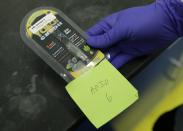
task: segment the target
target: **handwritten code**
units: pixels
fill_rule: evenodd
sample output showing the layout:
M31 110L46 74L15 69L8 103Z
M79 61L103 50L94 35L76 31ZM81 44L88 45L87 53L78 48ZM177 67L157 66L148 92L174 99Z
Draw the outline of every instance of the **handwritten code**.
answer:
M92 86L90 87L90 91L92 95L94 95L98 93L99 91L103 91L101 90L109 87L109 81L110 80L107 79L99 81ZM110 103L112 102L112 96L108 94L110 94L111 93L107 92L107 90L104 91L106 91L105 96L106 100Z

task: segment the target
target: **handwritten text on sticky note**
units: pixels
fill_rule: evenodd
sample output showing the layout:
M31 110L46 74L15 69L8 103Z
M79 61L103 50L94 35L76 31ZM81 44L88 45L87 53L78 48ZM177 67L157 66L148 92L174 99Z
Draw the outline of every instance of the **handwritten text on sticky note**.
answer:
M103 62L93 69L92 69L80 77L68 84L66 88L68 92L72 98L87 117L94 125L94 126L98 128L100 127L113 118L128 107L135 101L138 99L138 94L136 90L112 65L106 60L103 61Z

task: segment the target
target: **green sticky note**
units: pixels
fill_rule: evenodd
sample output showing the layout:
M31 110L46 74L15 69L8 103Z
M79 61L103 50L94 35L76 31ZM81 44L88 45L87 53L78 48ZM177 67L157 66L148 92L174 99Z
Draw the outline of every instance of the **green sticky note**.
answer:
M66 89L72 98L79 107L90 121L96 128L99 128L106 123L119 114L123 111L138 99L138 93L136 89L129 83L125 77L121 75L121 73L112 66L107 60L103 60L98 66L92 69L73 81L67 85Z

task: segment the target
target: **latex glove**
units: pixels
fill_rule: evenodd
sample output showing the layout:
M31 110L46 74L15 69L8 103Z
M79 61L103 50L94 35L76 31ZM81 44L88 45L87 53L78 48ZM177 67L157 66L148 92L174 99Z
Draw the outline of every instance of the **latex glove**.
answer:
M157 0L157 1L149 5L127 9L113 14L105 18L101 21L92 27L88 31L88 35L90 36L88 39L88 44L96 48L103 50L110 55L110 62L117 68L118 68L125 63L134 58L140 56L152 53L153 51L161 49L166 47L174 41L183 34L183 3L179 0Z

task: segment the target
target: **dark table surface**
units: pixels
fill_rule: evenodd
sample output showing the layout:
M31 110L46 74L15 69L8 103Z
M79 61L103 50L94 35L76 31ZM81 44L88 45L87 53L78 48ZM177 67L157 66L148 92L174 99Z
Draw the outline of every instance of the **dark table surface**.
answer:
M152 0L30 0L32 1L24 0L1 0L0 7L0 79L0 131L59 131L66 130L71 127L80 120L85 117L67 94L65 88L66 83L49 67L25 45L21 39L19 33L19 28L21 21L28 11L41 6L52 6L62 10L66 14L82 28L85 30L103 17L121 9L137 5L141 5L149 2ZM143 64L141 63L145 59L139 61L133 66L135 64L126 64L121 70L127 78L134 74Z

